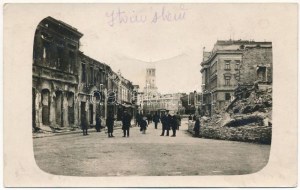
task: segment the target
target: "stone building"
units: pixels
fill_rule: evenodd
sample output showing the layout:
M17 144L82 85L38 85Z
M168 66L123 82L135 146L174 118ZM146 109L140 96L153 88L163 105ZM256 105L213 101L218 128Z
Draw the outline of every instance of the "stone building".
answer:
M78 94L78 100L79 114L78 114L80 123L83 119L87 119L90 125L96 125L96 117L98 116L105 120L106 116L107 104L106 98L107 100L107 73L108 67L107 65L89 57L80 52L79 55L79 69L81 72L79 73Z
M32 89L32 121L34 130L43 128L43 129L71 127L79 127L83 119L87 119L90 126L95 126L97 115L104 120L109 110L115 115L117 115L118 106L126 102L130 103L133 90L133 86L131 82L116 73L107 65L85 55L79 50L80 44L80 38L84 35L75 28L61 21L55 19L51 17L47 17L40 22L37 27L34 38L33 56Z
M221 110L232 101L235 89L238 85L238 84L247 82L252 83L260 78L263 80L269 80L272 76L272 42L266 42L244 41L240 40L236 41L230 40L228 41L217 41L211 52L207 52L203 51L203 60L201 63L202 84L203 100L202 109L205 114L210 115Z
M59 126L64 127L71 125L78 125L77 106L78 106L76 102L78 89L78 78L79 70L78 65L79 39L84 35L72 27L67 24L50 17L47 17L40 22L37 27L34 38L33 57L33 66L32 77L33 75L32 100L33 128L37 127L50 126L55 127Z

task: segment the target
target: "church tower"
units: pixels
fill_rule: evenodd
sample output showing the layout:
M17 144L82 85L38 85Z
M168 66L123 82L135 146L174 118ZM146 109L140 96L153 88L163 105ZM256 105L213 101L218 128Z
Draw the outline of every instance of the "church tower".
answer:
M144 90L144 93L150 97L152 97L157 95L156 79L156 75L155 71L156 72L155 68L147 68L146 71L146 82Z

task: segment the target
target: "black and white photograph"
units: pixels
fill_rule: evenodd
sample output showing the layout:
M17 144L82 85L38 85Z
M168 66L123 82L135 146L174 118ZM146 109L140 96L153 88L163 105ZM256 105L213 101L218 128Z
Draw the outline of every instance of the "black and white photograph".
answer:
M11 20L13 14L26 15L25 11L29 9L28 15L36 15L26 40L30 41L30 46L26 46L26 58L32 58L20 64L25 71L17 77L25 77L29 85L24 86L19 78L20 89L25 89L26 118L28 122L21 127L29 137L30 152L37 168L48 176L76 179L87 177L204 177L239 177L255 175L267 168L274 152L280 141L289 141L286 136L279 137L274 133L278 128L295 129L292 118L290 127L279 125L278 120L285 120L276 111L281 102L275 99L279 91L275 70L286 63L276 61L281 49L295 47L292 43L279 44L279 36L283 32L275 28L290 29L293 35L280 36L280 40L289 42L295 39L297 45L297 4L225 4L185 3L99 4L31 4L16 5L8 4L3 10ZM21 19L11 24L6 21L6 32L19 25L26 29L26 17L23 25ZM143 184L137 182L135 186L156 187L156 184ZM190 186L186 180L186 185L175 185L170 182L161 186ZM281 18L273 16L279 12L285 12ZM15 117L14 125L22 120ZM296 149L291 146L292 156ZM13 37L17 30L9 34ZM279 85L287 89L289 85ZM110 184L111 187L123 185ZM293 113L286 113L292 117ZM292 99L286 101L297 101Z

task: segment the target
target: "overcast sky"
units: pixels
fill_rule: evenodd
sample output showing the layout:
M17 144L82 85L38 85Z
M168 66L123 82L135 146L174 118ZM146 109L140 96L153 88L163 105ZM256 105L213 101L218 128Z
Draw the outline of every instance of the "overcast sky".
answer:
M277 37L274 29L281 25L284 29L289 27L287 15L280 17L280 12L285 12L285 6L238 4L164 4L146 4L138 5L134 4L128 5L108 4L106 5L78 5L68 6L65 12L58 12L50 16L63 21L73 26L85 35L81 39L82 46L80 48L85 54L109 65L116 71L120 70L124 77L139 85L141 89L145 86L145 70L150 64L155 66L157 73L157 87L161 93L178 92L188 92L201 89L201 80L200 65L202 58L203 47L210 51L217 40L227 40L231 38L235 40L241 39L246 40L254 39L256 41L272 41ZM124 21L131 17L132 22ZM174 15L176 15L177 21L174 20ZM164 18L161 17L163 11L164 13ZM117 15L121 12L121 18Z

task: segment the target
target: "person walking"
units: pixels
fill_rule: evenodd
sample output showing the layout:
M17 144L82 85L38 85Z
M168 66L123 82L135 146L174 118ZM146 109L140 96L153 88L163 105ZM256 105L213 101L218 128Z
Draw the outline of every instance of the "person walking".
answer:
M163 112L161 119L162 127L162 134L159 136L164 136L165 132L166 129L167 133L166 136L169 136L168 123L167 119L168 120L167 114L166 116Z
M97 115L96 120L96 130L97 132L101 132L101 122L102 122L100 117L101 116Z
M176 115L174 115L170 117L170 124L172 128L172 131L173 133L171 137L176 137L176 131L178 127L178 124Z
M131 122L131 117L129 113L128 114L127 110L124 110L124 112L122 118L122 129L124 134L123 137L126 137L126 134L128 138L129 137L129 133Z
M145 134L147 129L147 120L146 122L147 118L148 117L142 117L141 122L140 120L140 125L141 129L140 129L142 132L142 134Z
M200 129L200 120L198 115L196 118L196 120L194 128L195 133L194 137L199 137Z
M155 125L155 129L157 129L157 126L160 121L160 118L158 114L157 115L157 111L153 117L153 121Z
M112 113L108 113L108 115L106 121L106 125L108 129L108 138L113 137L114 137L113 134L114 120L115 120Z
M83 136L88 135L88 122L86 118L87 117L83 117L81 123L82 124Z

